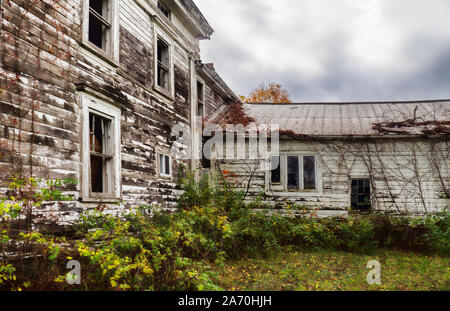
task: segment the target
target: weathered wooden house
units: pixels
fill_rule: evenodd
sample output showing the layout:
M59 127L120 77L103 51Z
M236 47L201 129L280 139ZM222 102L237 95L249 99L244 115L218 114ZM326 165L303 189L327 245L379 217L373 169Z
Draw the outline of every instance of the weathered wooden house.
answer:
M264 203L279 209L294 207L318 211L318 215L338 215L347 214L349 210L374 210L382 212L420 214L438 212L449 206L450 182L450 100L437 101L358 103L249 104L244 104L240 108L224 109L215 116L212 123L218 124L225 132L227 124L243 124L247 126L243 141L237 140L235 130L228 131L229 138L223 137L225 151L220 155L213 151L213 167L225 174L230 181L247 190L249 200L256 197ZM272 141L264 128L278 124L277 140ZM246 151L238 155L239 144ZM263 137L263 143L257 142ZM234 146L230 149L230 141Z
M84 208L102 203L113 209L118 209L153 203L170 204L176 200L176 176L179 163L195 168L199 163L174 156L171 149L178 136L172 130L176 124L192 129L196 117L207 117L223 105L237 98L215 71L213 64L201 64L199 41L209 39L213 30L192 0L3 0L1 4L0 130L0 168L2 177L17 171L48 179L73 178L80 181L78 186L68 189L76 200L50 210L50 215L69 221ZM191 141L184 146L188 152Z

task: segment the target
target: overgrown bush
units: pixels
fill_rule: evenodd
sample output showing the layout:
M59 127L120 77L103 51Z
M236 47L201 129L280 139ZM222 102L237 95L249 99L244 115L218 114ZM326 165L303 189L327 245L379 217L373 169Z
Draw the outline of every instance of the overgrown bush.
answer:
M272 210L254 212L251 205L244 205L244 193L229 186L225 177L204 176L200 182L196 182L193 175L189 173L180 177L180 188L185 191L179 202L179 210L174 213L166 213L153 207L144 206L119 217L108 215L105 207L100 206L81 215L79 223L75 228L76 235L67 238L32 231L28 210L38 208L47 200L68 200L59 189L72 181L48 181L42 190L37 186L43 182L32 179L24 180L17 177L11 180L9 192L0 204L0 290L74 290L210 290L217 289L204 267L209 263L220 265L226 260L248 257L268 257L288 246L301 250L314 249L329 249L353 252L369 252L382 247L427 252L435 252L446 256L450 255L450 216L447 209L439 215L413 219L375 215L355 216L344 218L328 218L283 216ZM66 283L67 272L66 265L69 260L78 260L81 264L81 284L76 287L70 286ZM15 253L16 260L5 255Z

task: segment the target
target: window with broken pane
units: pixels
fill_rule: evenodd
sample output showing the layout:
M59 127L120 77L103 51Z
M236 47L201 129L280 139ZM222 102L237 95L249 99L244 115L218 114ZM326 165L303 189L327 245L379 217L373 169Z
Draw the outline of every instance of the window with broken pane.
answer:
M94 193L111 193L113 180L112 171L112 162L113 158L111 142L111 120L90 112L89 117L90 147L90 170L91 192Z
M370 209L371 205L371 193L370 179L353 179L351 182L351 205L352 209L361 210L366 210Z
M168 90L169 88L169 76L170 72L169 67L169 48L168 44L163 41L162 39L158 39L157 44L157 85L164 89Z
M89 41L102 50L107 51L108 42L110 39L111 22L110 17L110 12L109 5L111 0L89 0L89 33L88 37Z

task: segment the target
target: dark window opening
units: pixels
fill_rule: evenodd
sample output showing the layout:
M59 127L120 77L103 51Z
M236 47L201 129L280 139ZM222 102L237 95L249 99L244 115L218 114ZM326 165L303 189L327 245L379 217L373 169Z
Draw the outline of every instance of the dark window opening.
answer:
M111 27L108 15L109 15L108 8L109 0L89 0L89 41L101 49L106 50L107 39L108 33Z
M315 167L315 157L313 156L306 156L304 157L303 158L303 169L304 185L304 189L309 190L317 189L316 188Z
M158 1L158 8L169 20L171 16L171 13L162 3Z
M281 172L280 157L278 156L274 156L271 160L271 183L274 184L280 184L281 182Z
M167 44L163 41L160 39L158 39L157 46L157 82L158 86L163 87L161 88L168 89L169 87L169 48Z
M197 116L201 116L201 118L204 114L204 87L202 83L198 81L197 82Z
M288 158L287 156L288 184L288 189L299 189L299 160L297 156L289 156Z
M371 208L371 202L370 179L352 179L351 194L351 205L352 209L361 210L367 210Z
M91 191L94 193L108 193L111 188L110 174L113 157L110 152L111 128L111 121L107 119L94 114L90 112L89 117L90 145L90 169Z

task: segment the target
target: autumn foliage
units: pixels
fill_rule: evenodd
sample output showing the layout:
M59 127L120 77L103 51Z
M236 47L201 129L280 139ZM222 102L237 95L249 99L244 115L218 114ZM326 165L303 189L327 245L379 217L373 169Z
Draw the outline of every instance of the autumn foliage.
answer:
M290 95L288 91L281 86L280 84L272 82L267 85L264 83L259 86L252 91L248 97L240 98L246 103L291 103Z

